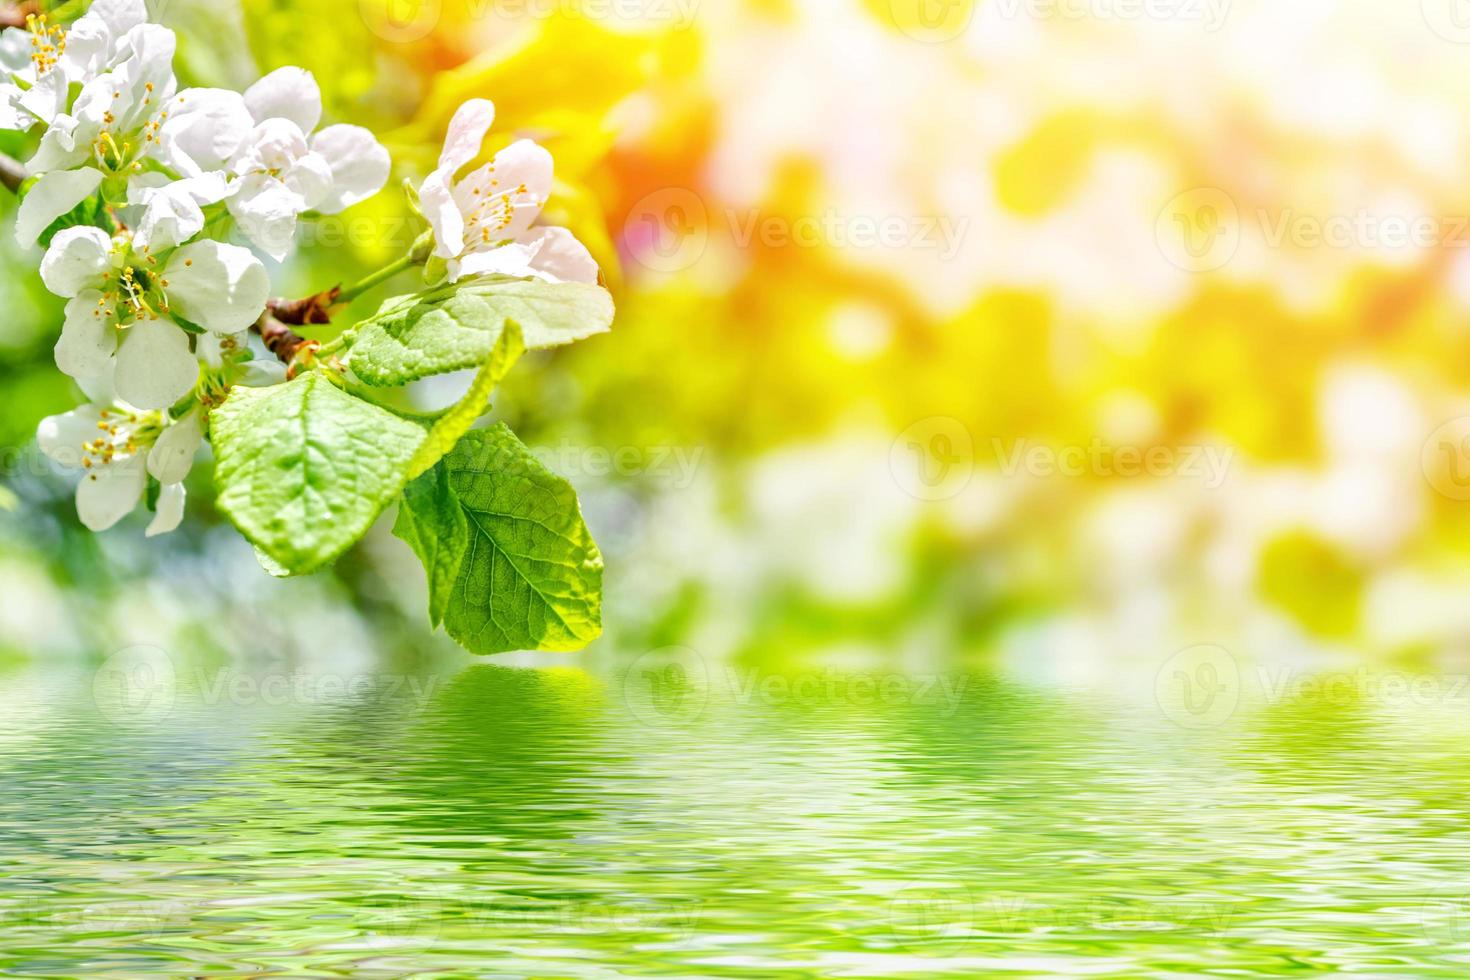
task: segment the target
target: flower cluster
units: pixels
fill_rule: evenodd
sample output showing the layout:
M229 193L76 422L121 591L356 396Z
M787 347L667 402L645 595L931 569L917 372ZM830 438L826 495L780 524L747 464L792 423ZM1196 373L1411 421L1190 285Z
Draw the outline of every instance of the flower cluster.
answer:
M55 354L58 367L77 381L91 403L42 423L38 441L48 456L85 472L76 498L80 517L94 531L110 527L146 498L156 513L148 534L171 530L183 515L183 481L208 430L208 410L232 385L277 383L285 372L253 360L246 332L261 322L270 298L270 277L257 251L279 262L290 253L300 219L341 211L378 193L391 174L390 156L370 131L358 126L321 124L322 95L312 73L291 66L269 73L242 93L212 88L180 89L173 74L174 33L148 21L143 0L94 0L86 14L65 29L40 15L0 34L0 130L40 131L15 225L21 246L45 245L40 272L47 289L68 301ZM490 274L595 283L598 266L566 229L533 227L551 190L551 155L530 141L515 141L480 169L456 178L479 153L495 113L489 101L471 100L456 113L437 168L422 185L418 200L433 234L427 277L451 279ZM226 242L231 227L242 239Z

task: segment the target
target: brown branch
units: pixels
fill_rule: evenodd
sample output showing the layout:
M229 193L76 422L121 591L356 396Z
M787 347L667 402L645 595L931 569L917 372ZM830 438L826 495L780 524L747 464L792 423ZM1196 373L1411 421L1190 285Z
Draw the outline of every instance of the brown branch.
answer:
M301 337L274 316L267 310L250 329L260 336L268 350L288 366L288 377L293 375L299 359L310 355L311 351L320 346L320 342Z
M271 316L283 324L300 325L317 325L330 323L331 317L331 308L337 301L343 288L338 285L329 289L305 298L294 300L276 298L268 301L267 308Z
M0 184L13 192L17 192L28 176L24 165L10 156L0 153Z
M339 285L314 295L294 300L274 298L267 300L266 310L250 329L261 337L267 349L288 366L288 377L294 373L298 361L309 357L314 350L320 346L320 342L303 337L293 331L290 326L328 324L331 319L331 308L342 291Z

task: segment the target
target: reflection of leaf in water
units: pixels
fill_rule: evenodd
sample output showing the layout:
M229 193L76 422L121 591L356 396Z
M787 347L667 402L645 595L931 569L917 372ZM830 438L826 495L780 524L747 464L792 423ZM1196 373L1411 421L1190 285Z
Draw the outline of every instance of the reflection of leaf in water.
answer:
M612 756L597 734L603 699L601 691L581 669L531 670L484 665L470 667L443 681L430 701L404 724L368 734L369 721L359 718L346 722L359 732L324 733L318 741L323 755L357 758L364 750L364 735L378 743L373 749L395 757L381 772L382 792L399 800L418 799L422 803L393 807L391 818L406 834L457 836L476 846L487 838L506 837L528 840L572 837L586 821L599 819L606 805L600 794L599 773L616 772L628 764L625 756Z

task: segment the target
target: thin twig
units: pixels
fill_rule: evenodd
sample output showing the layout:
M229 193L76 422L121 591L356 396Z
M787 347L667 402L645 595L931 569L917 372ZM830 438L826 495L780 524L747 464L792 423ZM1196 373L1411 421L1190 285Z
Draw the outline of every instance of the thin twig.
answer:
M23 182L27 179L28 175L24 166L21 162L5 154L0 153L0 184L13 192L17 192Z
M267 309L274 318L284 324L299 325L317 325L330 323L332 306L337 302L343 288L339 285L311 296L295 300L276 298L268 301Z
M282 362L292 366L304 349L317 346L320 342L302 338L267 310L250 329L261 337L266 347Z

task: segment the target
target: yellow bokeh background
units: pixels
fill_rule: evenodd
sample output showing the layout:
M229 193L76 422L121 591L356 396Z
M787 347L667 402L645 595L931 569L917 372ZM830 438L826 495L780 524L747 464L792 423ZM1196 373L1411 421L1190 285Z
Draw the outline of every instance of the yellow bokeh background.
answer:
M194 83L242 85L276 64L304 64L321 78L330 116L375 127L395 156L395 182L430 170L447 120L464 98L489 97L498 107L492 149L526 135L552 148L559 172L547 219L571 226L596 254L620 307L614 333L545 359L510 381L499 409L531 443L594 448L642 460L626 472L567 473L614 520L610 595L629 644L685 630L732 651L857 643L891 651L921 636L1023 656L1039 634L1100 663L1123 648L1207 639L1374 657L1451 657L1470 635L1470 421L1470 323L1470 85L1463 71L1470 35L1437 0L1403 5L1232 0L960 0L497 0L169 0L160 19L180 31L181 73ZM308 251L286 273L300 287L390 258L394 244L368 239L346 256ZM20 372L12 384L43 386L5 436L16 444L64 396ZM408 212L393 186L347 218L385 223ZM44 348L44 303L33 326L11 328L11 350ZM648 463L677 449L699 462L673 477Z

